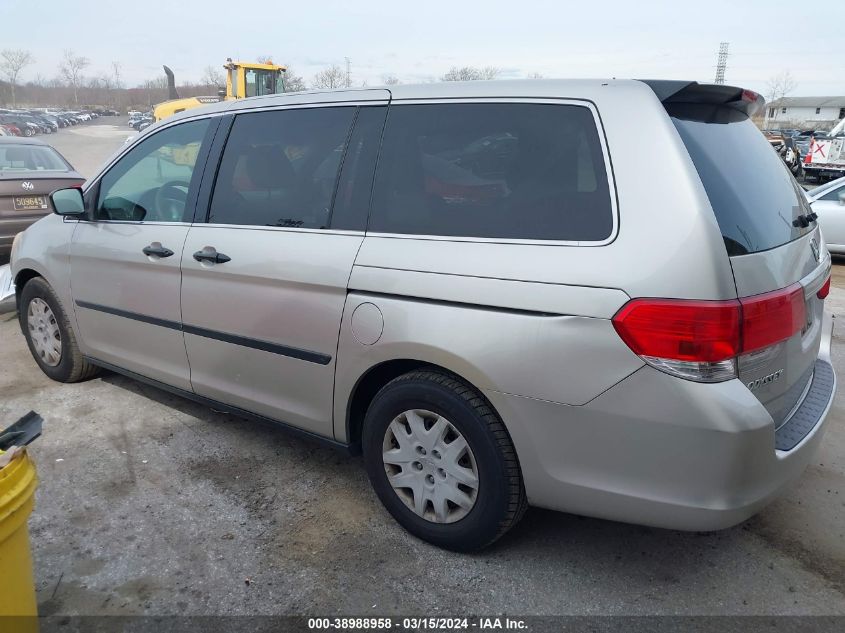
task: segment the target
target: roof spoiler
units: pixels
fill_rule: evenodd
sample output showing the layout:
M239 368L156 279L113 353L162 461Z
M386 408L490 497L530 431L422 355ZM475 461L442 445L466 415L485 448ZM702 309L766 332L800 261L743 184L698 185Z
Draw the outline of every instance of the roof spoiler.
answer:
M763 96L753 91L737 87L720 84L702 84L695 82L668 80L640 80L651 88L663 104L678 103L707 104L725 106L741 111L750 117L762 112L765 106L765 100Z

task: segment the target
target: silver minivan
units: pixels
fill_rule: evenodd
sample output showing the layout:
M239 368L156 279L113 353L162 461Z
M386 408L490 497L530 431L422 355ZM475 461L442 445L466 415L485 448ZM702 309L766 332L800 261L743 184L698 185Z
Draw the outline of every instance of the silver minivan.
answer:
M454 83L268 96L223 103L182 113L149 128L81 188L53 192L55 212L18 236L11 257L21 326L37 364L53 379L73 383L109 369L237 414L271 420L353 452L360 451L375 492L395 519L419 538L456 550L479 549L493 542L520 519L528 505L686 531L730 527L755 513L801 473L821 441L836 385L830 360L831 318L822 308L830 284L830 256L802 191L750 119L764 100L743 88L675 81L545 80Z

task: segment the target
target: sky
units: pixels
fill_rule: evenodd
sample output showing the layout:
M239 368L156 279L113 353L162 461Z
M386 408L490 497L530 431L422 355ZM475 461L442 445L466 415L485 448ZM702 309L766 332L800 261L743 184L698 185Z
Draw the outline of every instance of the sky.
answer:
M766 94L771 78L788 70L796 84L791 96L845 95L845 57L841 42L845 17L845 1L825 2L802 17L801 2L777 0L710 0L703 2L648 0L555 1L533 0L440 1L412 2L399 0L234 2L230 0L182 0L138 3L94 0L39 0L37 18L32 19L32 0L0 0L0 24L31 25L27 28L0 28L0 48L29 49L37 62L23 70L21 81L55 78L64 49L89 58L86 76L109 75L112 61L120 62L123 85L132 86L163 75L162 63L172 67L178 82L199 81L207 65L221 67L227 57L247 62L267 54L309 81L323 68L350 59L352 84L379 85L391 74L408 84L436 80L453 66L496 66L502 78L519 78L536 72L546 77L595 77L684 79L713 82L719 42L730 42L726 82Z

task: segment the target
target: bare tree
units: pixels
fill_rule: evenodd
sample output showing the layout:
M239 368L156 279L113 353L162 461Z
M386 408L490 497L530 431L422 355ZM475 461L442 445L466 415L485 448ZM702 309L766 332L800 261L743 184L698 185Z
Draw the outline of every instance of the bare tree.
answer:
M337 88L346 86L347 74L338 65L332 65L316 74L312 82L313 88Z
M275 63L272 60L272 56L268 55L260 55L258 56L257 57L257 63L262 64L271 64Z
M501 69L497 67L491 66L485 66L478 71L480 75L479 79L486 80L492 80L497 78L501 73Z
M307 87L304 79L293 71L292 67L286 64L283 64L287 69L284 74L285 92L297 92L306 90Z
M783 98L787 96L793 92L798 85L788 70L780 73L770 78L767 84L768 88L768 99L770 103Z
M16 88L19 75L23 68L31 64L35 61L30 52L22 49L3 49L0 53L0 72L8 79L10 86L13 108L16 107Z
M538 72L530 72L532 73L528 73L526 77L529 79L541 79L545 77L540 73Z
M401 83L398 77L392 74L386 74L382 76L382 80L385 85L396 85Z
M78 56L71 50L68 49L64 51L63 61L60 66L60 73L71 86L73 88L74 104L78 106L78 90L83 80L83 71L90 63L89 59L83 56Z
M461 81L488 80L495 79L501 73L501 69L491 66L480 68L470 66L466 66L458 68L453 66L448 72L441 77L441 81Z
M225 78L223 72L216 66L210 65L205 67L200 83L206 86L214 86L218 87L225 84Z

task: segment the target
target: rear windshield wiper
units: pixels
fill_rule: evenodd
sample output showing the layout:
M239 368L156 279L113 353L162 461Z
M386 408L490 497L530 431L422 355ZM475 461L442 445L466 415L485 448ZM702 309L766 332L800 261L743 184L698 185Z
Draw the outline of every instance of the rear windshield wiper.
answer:
M793 221L793 226L800 228L805 228L809 227L810 223L816 221L818 217L815 211L807 214L797 216Z

